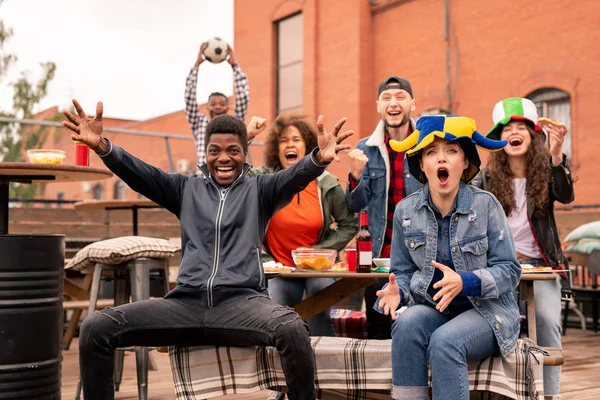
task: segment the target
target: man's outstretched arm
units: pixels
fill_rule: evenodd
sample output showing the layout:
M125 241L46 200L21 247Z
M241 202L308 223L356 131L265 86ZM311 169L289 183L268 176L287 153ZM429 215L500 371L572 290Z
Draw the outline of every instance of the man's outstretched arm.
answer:
M197 84L198 70L200 65L204 60L203 52L206 48L207 44L203 43L200 48L197 59L186 80L185 95L185 114L195 138L203 119L207 118L204 114L200 113L197 101Z
M235 116L245 121L249 103L249 89L247 76L242 70L237 62L233 49L228 44L228 51L229 55L228 62L232 67L234 75L235 101Z

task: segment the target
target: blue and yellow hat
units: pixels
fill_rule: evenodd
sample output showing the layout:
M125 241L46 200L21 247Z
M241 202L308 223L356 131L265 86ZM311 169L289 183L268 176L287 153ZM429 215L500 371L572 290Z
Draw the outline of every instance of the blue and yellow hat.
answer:
M468 183L479 173L481 162L476 147L489 151L499 151L507 145L507 141L489 139L477 132L475 122L472 118L450 115L443 115L439 116L423 116L417 121L415 130L403 141L390 140L390 145L396 152L405 152L408 157L409 170L413 176L424 184L427 180L422 173L419 163L419 157L414 157L427 146L433 142L436 136L449 141L458 141L469 161L469 166L463 173L462 180Z

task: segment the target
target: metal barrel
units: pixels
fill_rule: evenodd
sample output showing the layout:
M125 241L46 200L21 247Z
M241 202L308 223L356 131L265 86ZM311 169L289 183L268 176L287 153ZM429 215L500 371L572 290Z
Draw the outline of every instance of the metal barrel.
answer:
M0 235L0 399L23 399L52 400L61 398L61 376L63 321L63 295L64 235Z

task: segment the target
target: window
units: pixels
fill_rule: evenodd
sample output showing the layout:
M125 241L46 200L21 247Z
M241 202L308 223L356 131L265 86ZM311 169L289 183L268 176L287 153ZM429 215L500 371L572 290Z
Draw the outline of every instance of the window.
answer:
M297 13L276 22L277 63L276 104L276 114L285 111L302 111L303 95L303 17L301 13Z
M123 181L118 180L114 185L113 195L113 199L118 200L124 200L125 198L125 192L126 186Z
M535 91L528 95L527 98L531 99L537 106L539 116L550 118L565 124L569 130L569 134L566 135L563 144L563 152L569 160L572 158L571 125L571 115L570 98L569 94L561 90L553 88L543 88Z
M103 185L98 183L92 187L92 196L94 200L103 200L104 198L104 189Z

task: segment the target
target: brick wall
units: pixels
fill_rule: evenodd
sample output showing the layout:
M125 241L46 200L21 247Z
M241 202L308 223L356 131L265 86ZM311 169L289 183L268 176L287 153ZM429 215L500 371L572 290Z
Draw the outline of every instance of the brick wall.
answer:
M264 115L273 120L275 84L274 21L298 11L304 13L304 110L312 119L322 112L330 123L342 116L348 116L347 126L358 133L351 143L370 134L378 121L375 103L377 82L387 75L398 74L411 80L417 103L417 114L432 108L446 108L446 49L444 39L444 0L391 0L371 9L367 0L330 1L300 0L235 0L235 41L237 58L246 68L253 91L249 115ZM596 73L600 66L596 45L600 40L599 20L600 2L581 2L570 4L557 0L535 0L517 3L507 0L484 2L477 0L453 0L448 4L456 41L450 40L450 49L458 51L458 63L452 61L453 71L457 71L452 112L476 118L480 132L486 133L491 127L491 111L496 102L506 97L527 95L538 88L555 87L571 95L573 157L577 178L575 204L600 204L597 189L600 185L600 159L594 154L600 143L600 136L594 133L600 117L596 110L600 95L600 78ZM342 161L329 169L345 183L348 167L343 156Z

